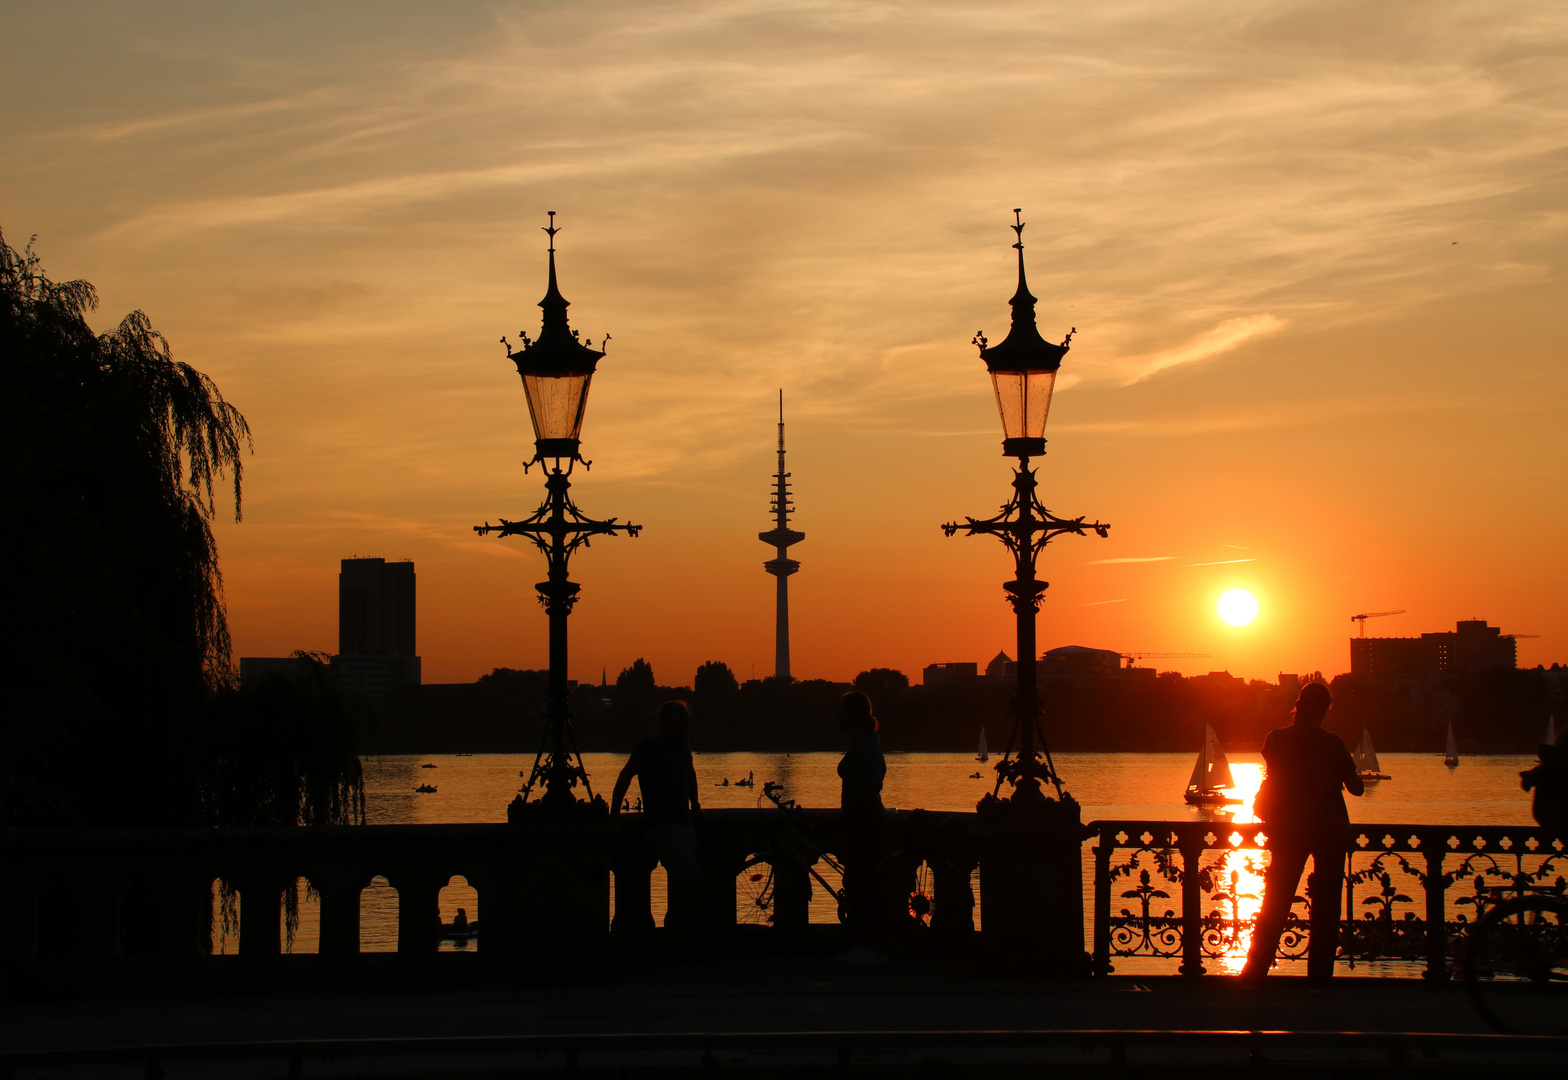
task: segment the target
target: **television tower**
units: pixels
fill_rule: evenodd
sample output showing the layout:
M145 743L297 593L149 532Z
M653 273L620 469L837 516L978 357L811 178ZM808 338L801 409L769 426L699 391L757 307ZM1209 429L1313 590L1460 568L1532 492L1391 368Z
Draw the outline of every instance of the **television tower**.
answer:
M789 529L789 517L792 507L789 491L789 474L785 467L785 427L783 418L781 389L779 393L778 462L772 508L776 521L774 530L758 534L760 540L776 549L776 557L764 563L766 571L777 578L775 678L786 681L791 679L789 639L788 578L799 569L801 563L788 557L788 548L804 540L805 534Z

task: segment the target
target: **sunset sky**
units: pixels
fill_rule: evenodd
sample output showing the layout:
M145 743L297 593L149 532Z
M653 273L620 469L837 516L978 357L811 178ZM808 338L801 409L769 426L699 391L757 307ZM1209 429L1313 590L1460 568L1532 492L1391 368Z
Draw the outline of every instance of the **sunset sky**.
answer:
M994 399L970 337L1005 335L1014 284L1011 208L1024 207L1030 282L1047 339L1077 328L1050 415L1041 497L1056 513L1111 522L1110 539L1064 537L1042 557L1041 645L1213 654L1160 667L1273 679L1279 671L1347 671L1351 614L1404 608L1368 633L1413 635L1477 616L1520 634L1520 665L1568 661L1568 298L1568 5L1543 3L895 3L690 1L665 3L8 4L0 13L7 62L0 70L0 227L18 248L33 234L50 276L95 282L101 329L138 307L251 421L243 523L217 526L236 657L335 649L337 560L352 555L415 559L425 681L468 681L498 666L546 666L541 557L514 541L475 537L472 524L527 515L542 497L521 385L498 339L537 331L545 277L545 210L558 210L561 287L583 336L614 336L591 391L575 497L586 513L644 524L642 537L604 539L576 556L571 676L596 681L646 656L661 683L689 683L700 661L725 660L741 678L772 673L773 581L763 570L777 390L784 389L803 569L791 580L795 675L828 678L1014 653L1005 550L990 538L943 538L940 522L994 513L1009 493ZM1258 596L1258 619L1237 629L1218 620L1215 600L1237 586Z

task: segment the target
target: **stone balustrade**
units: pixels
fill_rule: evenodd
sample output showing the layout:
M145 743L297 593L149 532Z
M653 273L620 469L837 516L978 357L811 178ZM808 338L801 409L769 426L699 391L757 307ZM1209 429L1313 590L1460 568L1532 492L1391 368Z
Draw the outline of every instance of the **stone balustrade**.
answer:
M478 893L478 935L456 969L528 972L553 955L590 963L641 949L656 935L652 858L638 813L614 818L586 816L569 824L406 825L277 829L14 832L0 836L0 970L18 987L115 968L130 979L223 970L247 979L266 969L370 974L386 963L430 963L441 947L440 891L459 875ZM1093 971L1166 970L1194 975L1227 970L1245 947L1266 856L1264 826L1195 821L1066 821L1032 832L1029 821L974 813L890 812L885 874L897 878L891 891L907 897L917 874L945 933L965 950L1070 973L1083 954L1083 916L1091 912ZM1564 892L1568 855L1561 840L1536 828L1380 825L1358 827L1346 862L1345 913L1336 950L1345 963L1444 978L1471 922L1497 888ZM773 875L772 925L796 930L811 922L814 893L818 924L838 921L809 868L824 853L839 855L844 844L838 812L767 809L707 811L698 827L709 915L722 935L737 917L736 878L755 855L768 858ZM362 947L362 891L379 876L397 891L396 958L371 959ZM285 956L281 915L284 896L303 877L320 900L316 956ZM215 957L215 880L239 895L238 955ZM1309 926L1300 897L1280 949L1284 958L1304 956ZM788 938L792 946L833 945L831 929ZM1079 839L1087 839L1094 888L1084 894ZM1037 958L1020 961L1020 948L1050 938ZM985 931L975 934L977 903Z
M590 961L611 949L634 948L654 933L653 857L644 840L641 814L587 818L564 825L517 824L344 826L307 828L13 832L0 838L0 964L7 971L68 972L87 966L116 965L168 971L221 967L255 972L284 954L281 912L285 893L304 877L320 900L316 967L351 970L361 958L361 892L378 876L397 891L396 953L403 962L435 957L441 940L440 891L457 875L477 891L479 933L468 961L480 965L565 954ZM751 855L778 850L785 839L786 815L772 809L707 811L699 828L709 910L718 924L735 919L734 879ZM969 876L977 863L968 836L973 814L895 812L897 835L916 838L932 850L937 898L965 929L972 928ZM837 811L799 811L787 818L796 831L790 858L779 858L778 919L807 922L814 848L835 853L840 846ZM238 958L212 956L219 920L213 898L217 880L238 894Z

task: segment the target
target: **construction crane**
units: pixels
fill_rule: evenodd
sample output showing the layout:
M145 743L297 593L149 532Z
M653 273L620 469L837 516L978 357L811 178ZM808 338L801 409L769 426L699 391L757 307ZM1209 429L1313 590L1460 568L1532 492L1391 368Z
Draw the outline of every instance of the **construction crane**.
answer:
M1358 623L1358 637L1364 637L1366 619L1402 614L1406 612L1403 608L1398 610L1368 613L1364 613L1351 616L1350 621Z
M1132 652L1118 654L1127 661L1127 668L1131 669L1137 660L1151 658L1159 659L1170 658L1210 658L1212 654L1158 652Z

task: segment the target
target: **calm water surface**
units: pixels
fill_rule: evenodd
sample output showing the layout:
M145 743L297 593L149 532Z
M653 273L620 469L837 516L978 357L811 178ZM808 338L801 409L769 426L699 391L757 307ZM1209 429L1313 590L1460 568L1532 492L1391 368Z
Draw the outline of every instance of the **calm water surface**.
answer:
M1471 757L1450 771L1437 754L1381 754L1382 768L1394 778L1370 786L1364 798L1346 798L1353 823L1520 825L1532 822L1529 797L1519 786L1518 773L1536 763L1533 755ZM507 806L533 762L532 755L394 756L364 760L368 816L371 824L504 823ZM1057 767L1083 808L1083 820L1106 819L1252 821L1248 808L1262 770L1257 754L1235 754L1231 759L1241 805L1233 815L1193 810L1181 799L1195 756L1187 753L1064 753L1056 756ZM756 807L762 781L777 780L805 807L838 806L837 753L779 754L696 754L695 763L705 808ZM889 807L968 812L993 787L993 773L970 754L889 754L884 800ZM370 952L396 949L396 892L378 878L362 897L362 948ZM457 877L441 894L442 920L450 922L459 907L482 923L475 891ZM584 754L594 792L608 797L625 755ZM295 951L314 951L319 909L303 892ZM833 922L831 902L817 889L812 919ZM662 867L654 878L655 917L662 916L664 885ZM1086 919L1093 875L1086 844ZM754 775L759 789L732 786L747 775ZM233 939L220 941L214 948L233 951ZM436 786L435 793L416 793L421 783ZM463 949L466 945L445 941L442 949Z
M1380 754L1381 765L1394 779L1369 786L1366 797L1346 799L1353 822L1518 825L1531 822L1529 795L1520 789L1518 773L1536 763L1534 756L1467 757L1456 770L1445 767L1439 754ZM529 754L366 758L365 773L369 817L372 824L501 822L533 759ZM1199 820L1205 817L1185 804L1182 797L1195 755L1189 753L1062 753L1055 760L1069 790L1082 804L1084 821L1100 818ZM838 806L837 753L784 754L696 754L695 761L705 807L756 807L759 791L718 785L754 774L759 787L764 780L782 781L790 795L809 808ZM884 800L889 807L969 812L994 783L994 775L971 754L909 754L889 754ZM594 791L607 797L626 756L588 753L583 759ZM1249 799L1256 789L1261 759L1256 753L1231 756L1239 794ZM435 794L417 794L413 789L424 782L438 787ZM1251 821L1244 811L1231 820Z

